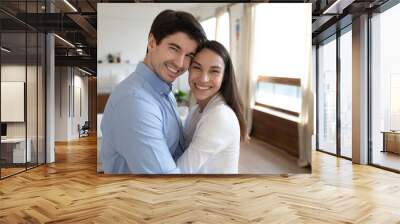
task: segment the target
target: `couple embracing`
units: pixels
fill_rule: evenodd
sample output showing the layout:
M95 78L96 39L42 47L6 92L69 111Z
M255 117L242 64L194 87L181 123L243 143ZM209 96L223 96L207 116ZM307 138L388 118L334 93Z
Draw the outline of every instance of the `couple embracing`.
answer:
M245 139L246 131L243 109L243 105L238 89L231 59L228 52L223 45L215 41L208 41L202 27L191 14L179 11L166 10L157 15L152 24L148 38L147 51L143 62L139 63L135 71L115 88L107 102L101 125L103 136L101 147L101 155L104 172L110 174L238 174L240 142ZM196 105L191 108L184 125L181 123L172 89L172 83L187 70L189 71L188 79L192 94L196 100Z

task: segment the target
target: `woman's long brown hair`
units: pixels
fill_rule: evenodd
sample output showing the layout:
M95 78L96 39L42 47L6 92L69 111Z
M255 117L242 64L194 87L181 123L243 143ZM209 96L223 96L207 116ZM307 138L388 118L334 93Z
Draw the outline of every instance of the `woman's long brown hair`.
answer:
M220 92L224 98L228 106L233 110L236 115L239 122L240 128L240 133L241 139L243 142L246 138L247 133L246 132L246 124L244 116L244 109L242 100L240 95L235 77L234 67L233 66L232 61L228 52L223 45L216 41L206 41L199 51L203 49L209 49L217 54L223 59L225 66L222 83L221 85Z

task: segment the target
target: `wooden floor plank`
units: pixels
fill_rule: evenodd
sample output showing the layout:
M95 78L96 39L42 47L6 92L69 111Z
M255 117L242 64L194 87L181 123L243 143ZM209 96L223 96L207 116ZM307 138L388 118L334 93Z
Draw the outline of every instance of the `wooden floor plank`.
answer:
M238 177L208 176L135 176L128 175L112 176L96 173L96 138L88 137L75 142L56 144L56 163L42 166L0 181L0 223L153 223L400 223L400 175L369 166L356 165L347 160L340 159L320 152L313 152L313 174L258 176L242 175Z

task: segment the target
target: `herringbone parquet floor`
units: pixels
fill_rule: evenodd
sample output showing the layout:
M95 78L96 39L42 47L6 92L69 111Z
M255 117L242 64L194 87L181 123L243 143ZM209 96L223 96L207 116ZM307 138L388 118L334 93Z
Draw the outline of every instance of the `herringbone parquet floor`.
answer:
M313 153L313 173L309 175L257 176L224 177L220 176L194 176L190 177L164 176L115 176L97 175L96 170L96 138L85 138L84 140L63 144L57 144L56 163L40 167L0 181L0 223L180 223L372 223L400 223L400 175L368 166L353 165L351 162L318 152Z

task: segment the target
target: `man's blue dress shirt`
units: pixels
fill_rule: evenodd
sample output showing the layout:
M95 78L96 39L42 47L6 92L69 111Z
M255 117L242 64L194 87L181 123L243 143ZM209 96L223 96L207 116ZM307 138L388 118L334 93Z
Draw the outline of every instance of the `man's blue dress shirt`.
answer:
M123 173L146 174L155 174L180 173L175 162L181 155L184 149L182 147L184 143L181 123L177 112L175 99L171 90L171 85L162 80L145 64L142 62L137 65L136 71L116 86L109 98L105 108L101 126L102 135L101 150L101 157L103 169L105 173L123 174Z

